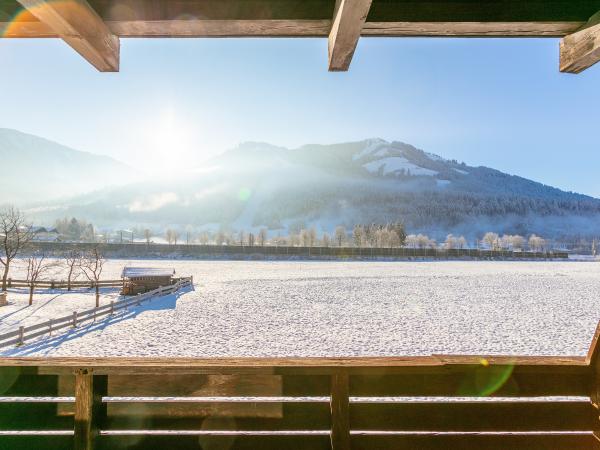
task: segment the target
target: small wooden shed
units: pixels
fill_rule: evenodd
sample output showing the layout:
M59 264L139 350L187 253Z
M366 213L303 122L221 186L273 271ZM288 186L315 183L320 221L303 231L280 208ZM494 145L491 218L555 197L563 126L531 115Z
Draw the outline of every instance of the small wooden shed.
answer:
M174 283L175 270L171 268L154 268L132 267L125 267L122 272L123 287L122 292L123 295L134 295L147 292L156 289L161 286L168 286Z

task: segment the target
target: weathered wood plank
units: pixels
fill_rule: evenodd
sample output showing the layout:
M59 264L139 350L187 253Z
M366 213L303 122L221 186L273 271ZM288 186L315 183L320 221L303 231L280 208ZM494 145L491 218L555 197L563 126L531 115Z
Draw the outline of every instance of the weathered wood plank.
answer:
M92 433L93 397L93 376L91 372L85 369L80 369L75 372L75 399L74 450L92 450L94 437Z
M492 356L433 355L431 356L382 357L304 357L260 358L245 357L239 358L154 358L108 357L104 358L84 357L10 357L0 358L0 366L14 366L46 368L46 373L62 368L93 367L99 373L142 373L165 372L171 370L175 373L183 373L187 370L192 374L197 369L209 369L217 373L227 369L261 369L268 373L272 373L279 368L301 368L330 370L338 367L359 368L359 367L389 369L397 367L427 367L461 365L496 365L531 366L589 366L585 357L575 356Z
M563 38L560 43L560 71L568 73L579 73L600 61L600 11L590 21L584 28Z
M99 16L89 5L86 0L64 0L57 2L45 0L17 0L24 6L41 22L47 25L60 37L89 62L101 72L116 72L119 68L119 53L120 49L119 38L110 31Z
M345 450L350 448L350 416L349 393L349 375L343 371L339 371L331 376L331 398L330 402L331 412L331 446L332 450Z
M562 37L579 29L586 22L578 22L573 22L366 22L362 30L362 36L399 37L405 36L442 37Z
M337 0L335 8L331 30L328 43L329 57L329 71L347 71L350 65L353 56L371 5L372 0Z
M79 369L75 371L75 404L74 427L74 450L93 450L96 441L99 435L101 426L105 423L107 415L106 405L102 401L102 397L107 394L108 381L106 376L102 376L94 375L92 369Z

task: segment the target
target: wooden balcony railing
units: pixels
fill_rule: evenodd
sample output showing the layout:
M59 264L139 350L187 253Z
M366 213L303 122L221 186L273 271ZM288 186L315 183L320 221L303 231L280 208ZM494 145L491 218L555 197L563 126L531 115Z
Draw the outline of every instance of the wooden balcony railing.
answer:
M596 437L600 429L598 410L599 381L596 333L587 357L442 356L371 358L250 358L228 359L166 358L5 358L0 361L0 449L179 449L534 449L571 450L600 448Z

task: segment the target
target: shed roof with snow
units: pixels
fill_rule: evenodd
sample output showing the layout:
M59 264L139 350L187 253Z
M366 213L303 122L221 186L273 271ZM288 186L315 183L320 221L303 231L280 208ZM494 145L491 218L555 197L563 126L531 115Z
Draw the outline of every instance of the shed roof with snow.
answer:
M153 277L172 277L175 273L175 269L171 268L154 268L132 267L125 267L122 272L121 277L126 278Z

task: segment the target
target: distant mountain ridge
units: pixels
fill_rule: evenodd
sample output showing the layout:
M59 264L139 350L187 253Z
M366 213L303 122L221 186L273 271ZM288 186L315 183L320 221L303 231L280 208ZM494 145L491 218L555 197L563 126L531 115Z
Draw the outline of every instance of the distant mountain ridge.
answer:
M403 142L388 142L381 139L368 139L363 141L326 145L311 144L292 149L254 142L244 143L208 161L195 173L183 174L175 181L155 180L130 184L119 188L107 188L60 203L52 202L31 212L38 222L52 222L56 217L73 216L84 218L101 227L142 226L158 229L169 226L197 229L255 229L266 226L274 233L289 227L312 226L329 231L339 224L350 228L356 224L404 221L410 232L425 232L440 238L450 232L472 236L491 230L501 233L539 233L549 237L600 234L600 200L584 195L564 191L486 167L475 167L428 153Z
M10 201L17 203L48 200L76 195L112 185L121 184L133 175L133 170L126 165L111 158L79 151L40 137L10 129L0 128L0 160L5 169L0 180L1 203Z

